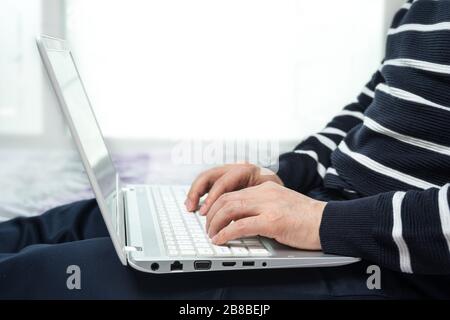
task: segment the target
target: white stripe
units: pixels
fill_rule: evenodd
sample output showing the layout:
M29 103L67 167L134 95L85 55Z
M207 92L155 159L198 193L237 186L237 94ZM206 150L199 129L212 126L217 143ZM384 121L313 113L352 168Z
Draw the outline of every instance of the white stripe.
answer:
M438 196L438 200L440 219L442 230L445 238L447 242L448 248L450 251L450 211L448 199L448 191L450 184L446 184L445 186L440 189Z
M444 110L446 111L450 111L450 108L433 102L426 99L422 97L401 89L396 88L387 86L386 84L380 83L376 88L376 90L379 90L385 93L400 99L417 103Z
M304 154L309 156L314 159L317 163L317 170L319 174L322 178L324 178L326 170L325 166L320 163L319 160L318 156L316 152L311 150L295 150L294 152L298 154Z
M323 133L338 135L344 137L348 134L342 130L332 127L327 127L320 132Z
M368 96L373 99L375 95L374 91L370 90L368 87L364 87L362 90L362 93Z
M331 167L329 167L326 172L327 174L331 174L334 175L339 176L339 175L335 169Z
M435 152L450 156L450 147L445 146L437 144L424 140L405 135L398 133L387 128L381 125L375 121L368 117L366 117L364 121L364 126L374 131L385 135L393 138L400 141L425 149Z
M321 143L327 147L331 150L334 151L337 147L336 143L332 140L318 133L311 136L314 137Z
M350 116L358 118L362 120L364 120L364 114L360 112L357 111L343 110L336 116Z
M425 189L433 188L434 187L438 188L441 187L423 180L401 172L397 170L388 167L373 160L366 156L356 152L350 150L344 141L339 145L339 150L349 156L362 165L376 172L389 177L418 188Z
M398 27L389 29L388 34L389 35L397 34L398 33L408 31L429 32L435 31L450 30L450 22L442 22L438 23L425 25L427 24L407 24L401 25Z
M392 201L393 209L393 220L392 237L398 248L399 252L400 268L402 272L408 273L412 273L412 270L409 250L405 241L402 235L402 223L401 210L402 202L405 196L405 192L396 192L393 197Z
M400 9L405 9L409 10L412 4L410 3L405 3L405 5L404 3Z
M392 60L387 60L383 63L383 67L388 65L402 67L408 67L416 69L433 72L446 74L450 74L450 65L439 64L430 62L412 59L390 59Z

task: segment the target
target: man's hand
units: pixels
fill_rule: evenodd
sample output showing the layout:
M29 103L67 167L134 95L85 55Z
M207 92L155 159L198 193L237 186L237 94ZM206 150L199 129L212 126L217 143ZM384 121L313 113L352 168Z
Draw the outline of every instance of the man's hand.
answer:
M238 191L226 193L220 196L211 207L207 215L207 230L214 244L223 244L230 240L238 238L259 235L272 238L281 243L301 249L316 250L321 250L319 231L322 216L326 203L312 199L299 193L272 182L265 182L263 184Z
M200 209L200 214L206 215L213 203L224 193L258 185L267 181L271 181L280 185L284 185L281 180L275 173L267 169L250 164L230 164L208 170L199 175L193 183L187 196L185 204L188 211L195 211L198 206L200 198L208 192L208 195Z

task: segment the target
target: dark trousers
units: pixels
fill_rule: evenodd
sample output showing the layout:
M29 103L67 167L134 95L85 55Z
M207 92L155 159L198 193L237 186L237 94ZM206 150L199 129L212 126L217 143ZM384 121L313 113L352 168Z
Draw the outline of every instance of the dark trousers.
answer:
M95 200L74 203L56 208L40 216L29 218L17 218L0 224L0 298L61 298L65 299L78 298L171 299L331 299L356 298L360 299L381 298L450 298L450 281L448 277L436 276L407 275L381 268L381 289L369 290L366 284L369 275L366 271L371 262L363 262L341 267L219 272L155 275L141 272L121 265L109 237ZM68 289L67 280L73 273L67 273L67 268L72 265L80 266L80 289Z

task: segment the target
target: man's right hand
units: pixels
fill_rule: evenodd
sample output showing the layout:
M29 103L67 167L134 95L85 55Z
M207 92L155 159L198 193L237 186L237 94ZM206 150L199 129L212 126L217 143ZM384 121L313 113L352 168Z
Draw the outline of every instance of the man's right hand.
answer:
M265 182L270 181L283 185L282 181L275 173L268 169L251 164L230 164L210 169L202 173L196 178L191 187L186 199L185 204L188 211L195 211L198 207L200 198L207 193L209 193L199 211L201 215L206 215L213 204L222 194L261 184Z

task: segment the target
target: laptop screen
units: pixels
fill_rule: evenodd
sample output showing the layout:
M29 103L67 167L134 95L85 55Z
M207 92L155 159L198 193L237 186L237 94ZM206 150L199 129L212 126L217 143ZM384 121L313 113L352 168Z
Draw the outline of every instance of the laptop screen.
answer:
M70 127L72 135L75 140L97 199L101 212L119 256L124 264L124 255L121 248L124 244L123 230L119 230L121 215L117 213L116 200L116 189L120 181L92 109L71 53L63 40L42 37L38 44L61 106Z
M47 54L51 63L67 108L88 162L93 171L103 197L106 199L116 190L116 171L112 162L107 148L85 92L72 59L70 52L64 51L48 51Z

